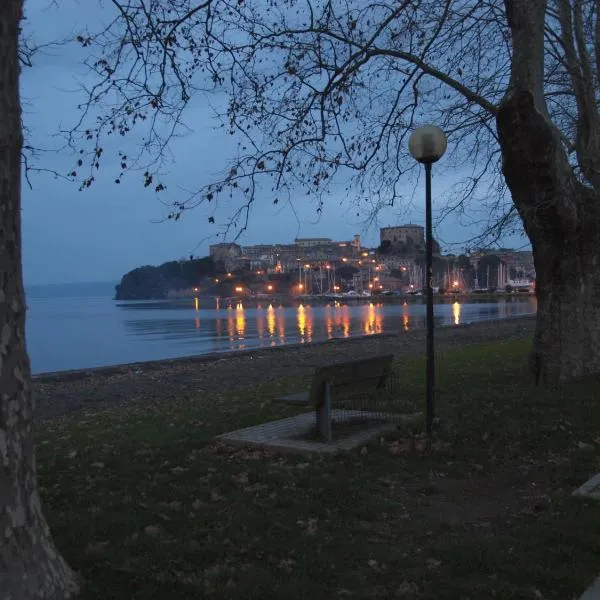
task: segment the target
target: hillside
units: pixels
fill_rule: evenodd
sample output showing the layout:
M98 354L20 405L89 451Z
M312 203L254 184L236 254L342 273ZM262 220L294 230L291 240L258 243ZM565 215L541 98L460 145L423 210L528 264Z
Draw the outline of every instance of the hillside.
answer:
M134 269L123 276L120 283L115 286L116 293L115 298L121 300L162 299L168 296L169 290L186 289L199 285L203 278L215 276L216 267L213 259L209 257L184 261L171 261L158 266L144 266Z

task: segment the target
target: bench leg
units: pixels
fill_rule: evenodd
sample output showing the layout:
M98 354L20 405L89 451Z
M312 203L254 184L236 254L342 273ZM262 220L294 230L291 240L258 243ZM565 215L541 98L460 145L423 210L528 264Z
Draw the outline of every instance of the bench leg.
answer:
M331 419L331 399L329 385L325 382L324 399L323 403L316 408L316 415L317 431L323 442L332 442Z

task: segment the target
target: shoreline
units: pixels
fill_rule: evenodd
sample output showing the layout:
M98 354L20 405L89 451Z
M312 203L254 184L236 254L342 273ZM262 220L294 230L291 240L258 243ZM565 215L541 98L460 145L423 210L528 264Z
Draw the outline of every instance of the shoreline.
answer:
M309 375L317 365L351 360L369 355L392 353L397 357L425 353L425 328L401 332L359 336L314 342L250 349L85 369L44 373L33 376L32 384L36 402L35 418L50 419L80 413L98 412L121 406L152 404L164 402L175 397L179 399L191 398L198 393L216 390L246 388L261 382L292 376ZM490 341L498 341L531 335L535 325L535 314L517 317L476 322L454 326L450 325L436 328L436 350L443 350L467 344Z
M259 296L224 296L202 295L173 296L164 298L125 299L113 297L112 300L122 306L129 306L139 304L145 306L153 303L179 305L186 308L196 297L200 303L208 301L217 304L223 303L231 305L240 302L249 308L255 307L265 303L278 304L285 306L296 306L300 304L320 305L337 301L353 305L363 303L395 304L408 302L409 303L422 304L426 302L426 295L417 293L407 294L374 294L370 296L340 296L332 293L319 295L278 294ZM487 302L500 300L519 301L535 297L535 292L514 292L498 291L494 292L479 293L467 292L440 294L434 294L434 304L444 304L459 301L467 303Z
M32 374L32 380L42 382L75 380L97 375L109 375L118 374L135 368L148 371L159 369L174 363L190 363L199 364L221 360L231 357L235 358L267 352L273 352L315 347L340 343L348 343L358 340L397 337L426 331L425 327L413 329L407 332L403 331L398 331L375 334L361 334L348 337L335 337L331 339L281 344L273 346L259 346L248 348L188 355L177 357L99 366L43 372ZM465 328L474 327L497 323L519 320L535 319L535 315L528 314L464 323L457 325L449 324L436 326L434 331L438 332L447 329L459 330Z

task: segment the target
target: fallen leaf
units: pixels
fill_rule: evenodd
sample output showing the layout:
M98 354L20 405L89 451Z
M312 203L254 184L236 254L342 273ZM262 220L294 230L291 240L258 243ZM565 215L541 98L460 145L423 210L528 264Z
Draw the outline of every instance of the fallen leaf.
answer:
M361 448L360 455L366 455L368 452L366 445Z
M399 454L407 449L405 444L399 441L394 441L390 443L388 447L388 451L393 454Z
M432 569L437 569L442 563L438 560L433 558L429 558L426 562L428 568L434 570Z
M296 562L294 559L289 558L287 559L282 559L278 562L277 566L287 571L291 571Z
M199 511L203 504L199 499L197 499L193 501L192 506L193 510Z
M72 459L76 457L78 453L78 451L76 450L74 450L67 454L67 458Z
M396 592L396 596L402 597L403 596L412 596L417 593L418 593L419 589L418 585L414 583L404 581L399 587Z
M223 497L216 491L215 490L211 490L210 497L212 501L218 501L222 499Z
M584 450L593 450L595 449L593 444L587 443L580 441L579 441L577 445L579 449Z
M313 535L317 533L318 529L318 520L313 518L310 518L308 522L307 529L307 533L311 535Z
M105 541L103 542L98 542L88 543L83 553L90 556L101 556L105 554L107 549L110 545L111 542Z
M417 452L425 452L427 449L427 440L423 438L419 438L414 440L414 451Z
M144 528L145 533L148 535L154 536L159 535L162 533L162 528L161 530L160 526L154 525L149 525Z
M241 472L241 473L234 475L232 475L232 479L235 483L242 484L247 484L248 482L248 473L246 472Z

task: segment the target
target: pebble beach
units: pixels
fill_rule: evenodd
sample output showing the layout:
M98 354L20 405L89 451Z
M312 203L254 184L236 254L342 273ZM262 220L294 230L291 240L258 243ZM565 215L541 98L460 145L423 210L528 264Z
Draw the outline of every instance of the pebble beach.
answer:
M199 392L250 387L256 384L292 376L309 375L315 367L332 362L342 362L380 354L392 353L398 357L425 353L425 330L417 329L399 333L374 335L306 344L301 344L188 357L179 359L147 362L74 371L66 371L34 376L33 383L37 419L53 419L132 405L154 404L174 398L182 399L192 397ZM446 350L467 344L505 340L533 335L536 316L523 317L437 328L435 333L436 351Z

